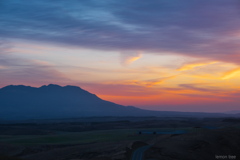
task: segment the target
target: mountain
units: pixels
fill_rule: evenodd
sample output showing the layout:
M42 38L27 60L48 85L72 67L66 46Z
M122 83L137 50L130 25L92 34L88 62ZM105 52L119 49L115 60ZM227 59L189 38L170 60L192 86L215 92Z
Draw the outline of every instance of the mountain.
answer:
M95 95L88 92L78 87L74 86L68 86L62 87L58 85L50 84L50 85L37 88L26 86L20 85L16 86L12 85L0 89L0 114L1 118L15 119L36 118L66 118L75 117L98 116L116 116L120 114L124 115L128 115L126 111L137 110L137 108L127 107L116 104L111 102L105 101L101 99Z
M120 105L107 101L101 99L95 95L84 90L79 87L73 86L65 86L63 87L58 85L50 84L49 85L45 85L38 88L28 86L20 85L11 85L4 87L0 89L0 119L41 119L64 118L76 118L80 117L103 116L196 116L226 116L225 114L215 113L199 113L161 111L156 111L144 110L134 107L128 106L124 106Z
M240 114L240 110L233 110L225 112L227 114Z

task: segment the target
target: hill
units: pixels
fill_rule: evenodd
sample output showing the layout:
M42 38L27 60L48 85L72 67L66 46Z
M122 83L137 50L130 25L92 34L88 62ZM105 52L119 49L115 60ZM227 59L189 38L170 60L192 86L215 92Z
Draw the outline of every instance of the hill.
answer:
M62 87L58 85L51 84L49 85L38 88L27 86L20 85L16 86L12 85L0 89L0 112L1 118L14 119L37 118L65 118L76 117L99 116L115 116L120 115L125 116L129 115L129 111L132 112L132 110L139 110L136 108L123 106L107 101L101 99L95 95L88 92L78 87L74 86L68 86Z
M197 117L208 116L228 116L228 114L214 113L180 112L161 111L157 111L143 110L135 107L129 106L124 106L107 101L101 99L94 94L91 93L76 86L61 86L53 84L48 84L50 85L45 85L38 88L28 86L20 85L11 85L4 87L0 89L0 113L1 119L43 119L66 118L91 117L96 116L192 116Z

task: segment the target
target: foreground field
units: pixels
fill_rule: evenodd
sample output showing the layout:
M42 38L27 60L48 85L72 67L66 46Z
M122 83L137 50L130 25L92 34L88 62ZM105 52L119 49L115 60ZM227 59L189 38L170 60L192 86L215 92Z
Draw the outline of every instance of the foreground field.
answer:
M209 154L204 150L204 146L211 148L213 145L216 150L213 150L211 154L223 150L225 154L229 153L234 155L240 145L236 144L239 133L239 121L235 119L200 119L178 118L167 119L151 117L143 119L136 117L129 117L125 119L119 118L94 119L63 121L59 120L54 122L50 121L26 123L4 123L0 124L0 159L7 160L6 156L11 159L40 160L107 160L129 160L133 151L138 147L145 144L150 144L152 147L146 151L145 159L162 159L166 155L176 155L175 158L183 158L187 154L182 154L178 155L178 151L185 152L191 151L194 159L194 154ZM216 142L211 140L214 138L206 138L208 134L214 137L220 136L219 140L223 139L224 143L227 143L227 147L231 152L223 149L221 145ZM179 132L173 132L180 130L186 132L183 134L173 134ZM234 140L229 139L225 137L232 137ZM159 133L169 133L164 135Z
M105 142L114 142L126 140L146 140L152 137L152 136L147 135L141 136L136 136L136 134L138 130L134 129L120 129L116 130L110 130L96 131L76 132L63 132L55 134L47 135L1 135L0 138L0 143L19 144L26 146L25 145L48 144L77 144L84 143Z

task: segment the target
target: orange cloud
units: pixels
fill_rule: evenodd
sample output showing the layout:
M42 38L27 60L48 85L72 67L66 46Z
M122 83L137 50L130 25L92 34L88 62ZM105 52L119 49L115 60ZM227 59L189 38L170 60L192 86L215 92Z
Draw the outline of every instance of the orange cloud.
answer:
M224 80L226 79L230 79L239 75L240 73L240 68L235 68L237 69L234 69L224 73L224 75L220 78Z
M165 77L156 79L144 80L134 80L124 81L120 82L120 84L129 85L135 85L147 87L151 87L155 85L157 85L163 83L167 80L172 79L178 76L179 75L175 75L173 76Z
M176 74L175 76L171 76L158 79L152 80L147 81L146 84L147 87L152 87L152 86L160 84L167 80L172 79L178 76Z
M141 58L142 56L141 52L133 53L127 52L129 53L123 53L121 54L121 58L122 64L126 66L127 65L129 65L135 61Z
M127 59L126 59L125 63L128 64L130 64L135 61L141 58L141 57L140 53L138 56L134 57L130 57Z
M177 69L178 71L182 71L194 69L194 68L203 66L211 64L217 63L217 61L215 61L211 62L199 63L186 64Z

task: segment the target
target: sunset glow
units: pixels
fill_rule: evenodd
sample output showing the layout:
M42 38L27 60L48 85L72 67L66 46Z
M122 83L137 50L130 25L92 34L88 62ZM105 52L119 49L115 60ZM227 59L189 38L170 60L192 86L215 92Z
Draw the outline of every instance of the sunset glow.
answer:
M81 2L75 1L61 1L57 4L53 1L34 1L28 2L15 0L11 1L4 0L0 7L1 19L0 28L0 87L20 84L38 87L46 84L75 85L95 94L105 100L128 106L134 106L146 109L159 110L221 112L240 109L240 34L239 4L237 0L223 0L215 1L211 0L189 1L182 0L179 4L177 0L171 1L166 0L162 1L147 2L143 0L137 2L129 1L85 1Z

